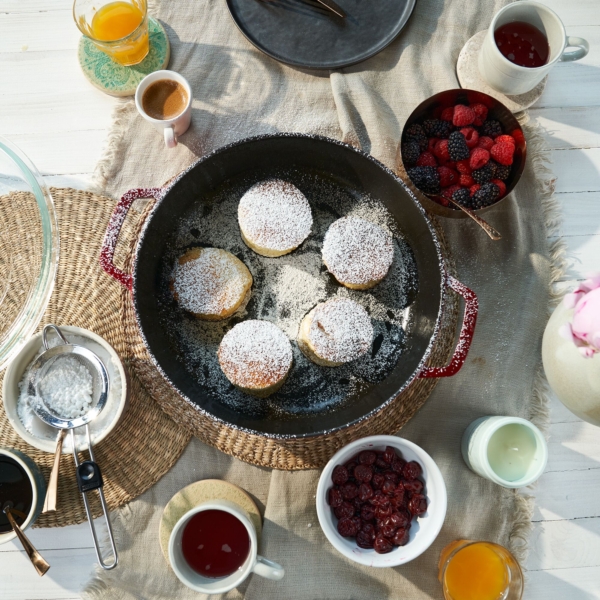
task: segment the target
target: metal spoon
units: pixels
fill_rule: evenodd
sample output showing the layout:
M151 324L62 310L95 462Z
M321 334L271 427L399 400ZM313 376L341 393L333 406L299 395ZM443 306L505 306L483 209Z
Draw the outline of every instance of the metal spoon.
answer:
M485 221L479 217L471 210L465 207L458 202L451 198L447 197L445 199L461 210L465 213L480 226L491 239L495 241L500 240L501 236L497 230L496 230L490 225Z
M42 509L42 513L56 511L57 497L58 483L59 469L63 443L67 430L65 429L61 429L57 438L57 443L52 470L49 478L47 491L44 504Z
M3 510L7 517L13 529L20 541L25 551L32 563L38 574L38 575L43 576L50 568L50 566L34 547L19 526L11 513L11 509L9 506L5 506Z

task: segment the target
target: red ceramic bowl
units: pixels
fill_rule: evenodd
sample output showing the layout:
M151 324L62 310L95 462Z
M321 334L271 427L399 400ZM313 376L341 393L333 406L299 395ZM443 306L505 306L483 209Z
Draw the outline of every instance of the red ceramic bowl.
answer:
M484 93L466 89L454 89L441 92L422 102L412 113L404 125L401 143L405 143L405 132L413 124L420 123L429 118L438 118L443 109L459 104L482 103L488 107L488 119L497 120L502 126L505 133L510 133L517 129L523 134L520 124L512 113L500 102L494 98ZM493 209L504 200L517 184L522 174L526 159L526 142L524 141L516 144L513 164L509 177L505 182L506 186L506 194L494 203L484 208L473 211L479 214ZM417 197L427 211L434 214L451 218L468 218L464 212L451 206L445 206L436 200L436 196L420 192Z

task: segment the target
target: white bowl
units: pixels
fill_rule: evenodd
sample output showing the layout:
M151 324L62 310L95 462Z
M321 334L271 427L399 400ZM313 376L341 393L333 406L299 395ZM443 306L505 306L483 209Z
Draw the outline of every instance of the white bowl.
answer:
M40 332L31 338L21 349L9 365L4 376L2 392L5 411L11 425L22 439L39 450L54 453L56 448L56 436L59 430L54 430L35 417L35 429L40 435L35 435L26 429L17 412L17 403L20 393L19 384L26 369L42 347L42 333ZM116 398L111 392L104 410L89 424L93 444L99 443L115 428L127 407L128 399L128 387L126 373L118 355L108 342L93 332L77 327L59 325L60 329L70 343L74 336L89 339L87 346L101 358L110 373L113 369L119 373L121 384L121 394ZM81 451L87 449L87 440L84 427L76 429L77 449ZM64 437L63 454L72 453L71 434Z
M447 506L447 493L442 474L430 455L417 445L405 439L393 436L378 435L360 439L347 445L337 452L324 468L319 480L316 497L317 513L321 527L329 541L340 553L357 563L373 567L392 567L404 564L416 558L429 548L439 534L445 518ZM428 503L428 508L425 514L412 522L409 541L405 546L396 547L388 554L378 554L372 549L364 549L359 547L353 538L344 538L337 531L337 519L326 499L328 491L333 485L331 478L334 467L340 464L344 464L354 456L364 450L384 450L386 446L394 447L406 461L416 461L421 465L423 472L421 478L425 484L425 493Z

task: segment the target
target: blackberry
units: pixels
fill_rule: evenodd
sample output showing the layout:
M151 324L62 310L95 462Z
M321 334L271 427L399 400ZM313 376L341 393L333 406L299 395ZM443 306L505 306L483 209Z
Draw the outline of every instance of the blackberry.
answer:
M498 163L495 163L495 169L494 178L499 179L504 181L509 177L511 169L511 165L502 165Z
M479 169L476 169L471 172L471 176L475 182L482 185L490 181L494 176L494 166L490 161Z
M481 128L481 135L489 137L494 138L502 134L503 132L501 124L495 120L486 120L483 124Z
M457 190L452 194L452 199L465 207L470 208L471 206L471 198L470 193L468 188L461 188Z
M438 171L435 167L420 166L408 169L407 172L411 180L418 189L427 194L437 194L440 190L440 183Z
M417 161L421 153L420 147L418 143L414 142L408 142L403 144L402 145L402 159L404 164L408 166L413 166Z
M453 128L452 123L448 121L443 121L439 119L428 119L423 122L423 128L425 132L429 137L442 138L448 138Z
M477 209L492 205L499 196L499 190L498 186L492 183L484 183L480 189L476 191L471 199L474 208Z
M405 132L404 137L406 142L416 142L419 146L421 151L427 150L428 144L428 139L421 125L417 124L412 124Z
M450 134L448 142L448 151L452 161L456 161L468 159L470 155L470 152L463 134L458 131L456 131Z

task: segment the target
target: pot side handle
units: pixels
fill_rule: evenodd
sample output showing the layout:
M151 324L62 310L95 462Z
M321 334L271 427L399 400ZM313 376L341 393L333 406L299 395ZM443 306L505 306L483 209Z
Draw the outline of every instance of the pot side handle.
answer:
M446 281L446 285L461 296L462 296L465 302L465 307L462 325L458 342L451 360L447 366L443 367L425 367L418 377L425 378L437 378L453 376L461 369L465 361L473 338L478 312L478 300L476 294L470 289L449 274Z
M130 208L135 200L140 199L153 198L157 200L161 199L164 193L164 188L141 188L127 191L121 198L117 204L110 218L102 244L100 255L100 266L106 273L131 291L132 289L132 276L114 265L113 259L122 226Z

